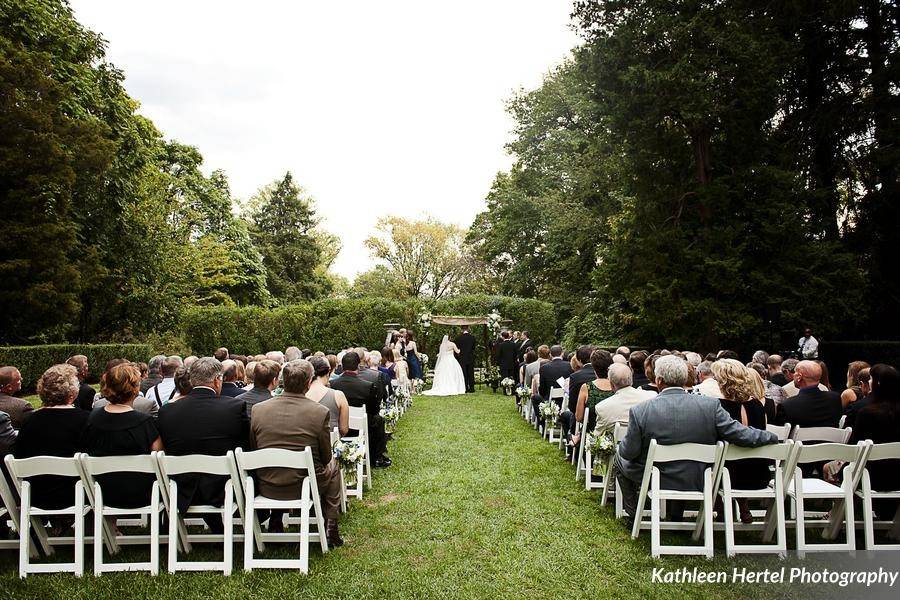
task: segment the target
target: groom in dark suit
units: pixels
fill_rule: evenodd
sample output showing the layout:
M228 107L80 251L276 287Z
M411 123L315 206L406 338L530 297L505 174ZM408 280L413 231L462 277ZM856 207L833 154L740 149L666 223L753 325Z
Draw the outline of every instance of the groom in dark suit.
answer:
M501 378L510 378L517 381L517 348L516 344L511 338L509 330L504 330L501 334L502 341L499 346L497 352L497 361Z
M474 336L469 331L469 326L464 326L460 335L458 335L454 341L459 350L457 359L461 366L463 371L467 393L474 393L475 389L474 370L474 353L476 341Z

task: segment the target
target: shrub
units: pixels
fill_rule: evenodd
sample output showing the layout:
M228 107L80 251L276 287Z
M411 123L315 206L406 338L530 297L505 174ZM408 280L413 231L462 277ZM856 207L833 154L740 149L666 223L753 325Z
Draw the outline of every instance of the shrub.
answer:
M147 344L53 344L34 346L10 346L0 347L0 365L17 367L22 375L22 384L24 389L33 391L37 380L47 368L55 364L63 363L71 356L81 354L87 356L91 374L90 381L96 382L107 361L116 358L124 358L134 361L146 362L154 353L152 347Z
M884 363L900 368L900 341L823 341L819 347L819 357L827 364L829 371L829 378L834 389L843 389L845 382L846 368L851 361L863 360L871 364Z

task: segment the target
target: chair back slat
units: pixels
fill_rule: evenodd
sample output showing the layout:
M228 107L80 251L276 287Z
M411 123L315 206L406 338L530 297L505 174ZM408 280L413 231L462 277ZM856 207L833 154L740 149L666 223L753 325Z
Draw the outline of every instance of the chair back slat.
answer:
M367 416L366 408L364 406L360 407L349 406L349 414L350 418L366 418Z
M733 444L726 444L725 454L724 458L728 461L734 460L753 459L765 459L779 461L787 461L793 449L793 442L789 440L783 443L773 444L753 448L737 446Z
M302 451L298 451L276 448L270 448L251 451L244 451L240 448L235 451L235 456L240 470L244 473L262 468L281 468L304 469L310 472L314 472L314 465L311 448L307 447Z
M552 388L550 391L550 396L549 396L551 400L560 399L564 398L564 390L561 388Z
M667 462L685 460L707 463L714 463L717 457L718 445L691 443L686 443L671 445L661 445L652 440L651 444L656 443L653 459L653 463Z
M137 473L156 474L155 456L153 454L141 455L97 457L90 456L86 454L82 454L80 458L85 472L93 476L111 473L130 472Z
M157 458L167 475L196 474L206 474L227 476L233 473L233 456L231 452L226 455L219 456L203 455L186 455L180 456L168 455L163 452L158 452Z
M5 460L9 473L15 478L20 480L41 475L52 475L70 477L81 477L77 457L64 457L42 456L20 459L16 459L11 455L6 455Z
M779 425L767 424L766 429L768 432L775 433L778 437L779 441L783 442L788 439L791 439L792 430L792 426L790 423L786 423L783 425Z
M853 445L837 443L824 443L812 445L805 445L801 442L797 442L798 449L796 456L796 463L801 464L826 461L839 460L846 462L857 462L861 452L865 450L865 443L861 441L858 445Z
M816 427L803 427L797 426L794 430L791 437L794 441L811 442L823 442L841 444L846 444L852 433L852 428Z
M628 425L624 425L620 423L616 423L613 432L613 439L617 444L624 439L627 434L628 430Z
M872 444L868 450L867 461L878 460L883 460L900 459L900 442L891 442L891 443Z

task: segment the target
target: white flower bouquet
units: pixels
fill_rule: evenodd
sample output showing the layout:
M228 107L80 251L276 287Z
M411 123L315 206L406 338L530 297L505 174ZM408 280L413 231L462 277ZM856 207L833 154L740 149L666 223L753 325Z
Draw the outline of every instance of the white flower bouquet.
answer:
M404 385L397 385L394 389L393 394L393 398L396 403L405 403L411 399L411 395L410 391L408 387Z
M501 329L501 324L502 318L500 314L497 309L493 309L487 316L487 324L494 335L498 335Z
M423 329L427 329L431 327L432 321L432 316L429 312L425 312L420 314L418 320L419 326Z
M554 401L550 400L539 403L539 415L550 425L555 424L560 412L560 408Z
M425 383L422 379L416 378L410 381L411 390L413 395L420 395L424 392Z
M399 419L400 415L400 412L398 407L394 405L385 407L380 410L379 415L384 419L385 425L385 430L388 432L392 432L394 427Z
M520 404L527 401L531 394L531 390L523 385L519 385L515 390L516 397Z
M346 440L338 439L333 446L333 454L344 474L345 484L351 486L356 485L357 472L357 468L365 456L365 445L355 440Z
M421 353L417 353L417 355L424 371L425 368L429 362L429 357L427 354Z
M513 391L515 386L515 382L511 377L506 377L501 380L500 384L504 391L504 395L510 395Z
M591 454L593 464L592 471L594 475L604 475L609 457L615 454L616 449L614 439L609 432L599 435L588 434L585 442L587 448Z

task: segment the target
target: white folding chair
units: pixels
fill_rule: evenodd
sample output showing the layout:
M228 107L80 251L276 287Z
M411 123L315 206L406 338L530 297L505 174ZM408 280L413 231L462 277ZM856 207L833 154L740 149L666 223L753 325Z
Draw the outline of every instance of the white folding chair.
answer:
M802 440L794 443L794 450L785 470L785 494L794 504L797 554L800 558L804 558L807 552L825 551L855 551L855 529L853 499L858 480L852 476L854 469L861 469L865 466L866 442L853 445L834 443L826 443L804 446ZM810 544L806 542L806 529L809 524L824 525L824 532L827 538L830 532L828 519L818 520L808 519L804 502L811 499L843 501L832 508L834 518L839 518L837 513L842 507L846 534L845 543L828 543ZM804 478L799 465L837 460L849 463L843 482L838 486L818 478ZM767 523L767 539L771 539L771 525Z
M255 568L296 569L308 574L309 562L309 543L318 540L323 553L328 552L325 524L316 482L315 468L311 448L307 447L302 452L272 448L246 452L239 448L234 453L244 488L245 505L244 516L244 532L254 532L254 536L244 535L244 570L249 571ZM299 509L301 513L299 535L290 532L257 534L266 541L300 542L300 559L261 559L254 556L253 538L259 530L256 509L279 510ZM262 468L286 468L305 472L296 500L275 500L256 493L252 472ZM316 532L309 532L313 518L316 525Z
M92 457L83 453L78 455L82 473L82 480L86 489L90 487L93 493L88 496L94 512L94 575L99 576L106 572L133 571L145 570L156 576L159 571L160 531L159 513L164 509L158 480L153 480L147 505L135 508L125 508L106 505L100 483L95 480L97 476L119 473L140 473L157 476L156 458L155 452L148 455L97 457ZM105 562L103 545L97 538L97 532L103 532L107 526L107 517L113 520L123 517L148 517L150 522L150 535L148 540L145 536L116 536L116 545L124 543L149 543L150 559L145 562Z
M713 555L713 503L714 495L713 482L721 465L721 458L724 452L724 446L721 441L715 445L707 445L692 443L677 444L669 446L661 445L654 439L650 443L631 536L636 540L641 529L648 525L643 519L644 515L644 504L649 496L651 504L651 519L649 526L651 533L651 553L654 559L664 554L701 555L711 559ZM698 515L697 529L703 531L704 541L703 546L691 545L675 545L665 546L661 544L661 529L695 529L695 523L673 522L662 523L661 518L661 504L663 500L702 501L702 507ZM708 464L704 472L704 482L702 491L688 491L664 489L661 486L661 472L656 464L674 461L692 461Z
M792 427L790 423L786 423L783 425L779 425L767 424L766 430L771 433L775 433L778 437L779 442L783 442L789 439L791 439Z
M343 485L346 495L362 499L366 478L371 479L370 456L370 448L368 434L368 420L364 408L360 408L350 407L349 422L349 428L360 433L356 436L345 436L341 439L357 441L357 443L362 442L365 449L365 459L357 465L357 469L355 485L349 486Z
M862 498L863 506L863 519L866 550L900 550L900 543L893 543L875 544L875 517L873 509L873 501L881 499L900 499L900 485L897 489L890 491L876 491L872 489L868 466L872 461L889 460L900 460L900 442L871 444L868 449L865 460L865 465L862 469L861 476L861 489L855 493ZM890 531L890 536L896 540L900 535L900 507L899 505L891 521L883 523Z
M18 502L17 495L10 486L5 475L6 468L4 464L0 462L0 519L6 521L11 530L18 534L19 528L20 507ZM0 539L0 549L19 550L19 543L18 539ZM30 557L37 557L39 553L35 545L30 545Z
M793 429L790 437L793 441L808 442L821 442L841 444L846 444L852 433L852 428L816 427L802 427L798 426Z
M165 490L164 499L168 515L168 554L167 569L170 574L179 571L221 571L226 575L231 574L233 563L234 523L235 507L242 517L244 500L233 452L229 451L225 456L198 455L170 456L161 451L156 454L158 480L161 489ZM186 474L218 475L228 477L224 484L224 502L222 507L207 505L191 505L182 515L178 507L178 486L174 476ZM218 541L220 537L223 545L223 559L219 561L183 561L178 558L179 543L186 553L191 551L191 542ZM190 515L198 515L217 514L221 516L224 530L222 535L189 536L184 520Z
M723 459L723 464L720 470L721 485L720 492L724 508L724 526L726 542L726 553L729 558L738 553L776 553L783 559L787 554L784 481L782 466L787 464L793 451L793 442L788 442L753 448L741 447L726 443ZM774 511L777 538L775 544L736 544L734 533L736 529L764 529L764 523L744 526L735 524L734 515L734 503L735 499L764 499L770 501L770 511ZM773 484L759 489L735 489L732 484L728 461L746 459L766 459L775 461L774 467ZM714 481L714 487L718 487Z
M340 469L341 495L341 512L346 513L347 511L347 492L343 470L344 469ZM340 440L340 436L338 428L336 427L331 430L331 438L332 448ZM360 477L359 472L357 477Z
M24 578L33 573L47 573L70 572L79 577L84 573L84 518L90 509L87 504L81 477L81 471L77 457L70 458L45 456L21 459L16 459L11 455L7 455L4 460L8 471L19 494L19 515L12 521L17 525L19 536L19 577ZM71 516L74 520L74 560L70 563L32 563L31 558L34 554L31 544L31 532L33 528L47 555L54 553L48 541L42 518L50 516ZM60 509L42 509L32 505L31 485L28 479L39 475L52 475L76 479L72 506Z
M552 423L545 419L543 436L549 443L558 443L563 436L562 427L558 418ZM564 390L561 388L551 388L549 398L551 402L559 401L561 414L564 403ZM557 437L557 430L559 434Z
M615 496L615 518L622 518L625 514L621 494L616 490L615 461L615 452L607 458L607 464L606 475L602 484L601 506L605 506L611 493ZM619 444L628 432L628 426L620 423L616 423L613 430L613 437L616 450Z
M847 415L845 414L843 415L842 415L839 421L838 428L844 428L847 419Z
M586 440L588 432L588 422L589 414L586 408L583 417L582 422L577 425L577 431L581 434L577 452L573 452L573 459L577 456L575 477L576 483L583 474L586 478L586 489L591 489L590 485L591 481L591 466L588 461L590 460L586 455L587 453Z

